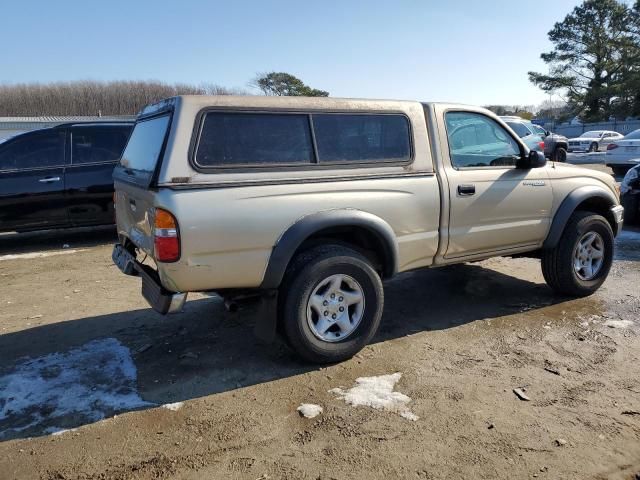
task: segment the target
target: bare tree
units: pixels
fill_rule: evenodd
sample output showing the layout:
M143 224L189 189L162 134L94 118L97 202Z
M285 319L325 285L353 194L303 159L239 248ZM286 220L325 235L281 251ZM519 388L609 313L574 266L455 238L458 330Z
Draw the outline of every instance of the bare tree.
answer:
M199 86L184 84L168 84L156 81L123 81L103 82L87 81L61 82L46 84L33 83L29 84L0 85L0 116L37 116L108 115L132 115L138 112L146 105L175 95L198 94L218 95L247 94L241 90L228 88L213 84L203 84Z

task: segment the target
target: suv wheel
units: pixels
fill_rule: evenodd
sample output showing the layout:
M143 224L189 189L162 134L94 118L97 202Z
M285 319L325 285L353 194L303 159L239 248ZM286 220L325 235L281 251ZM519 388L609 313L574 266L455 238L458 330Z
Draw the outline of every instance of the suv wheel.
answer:
M621 199L621 203L624 208L624 220L625 224L630 225L640 223L640 202L639 200L640 196L629 193L623 195Z
M547 284L559 293L578 297L590 295L600 287L608 275L613 259L613 249L614 237L611 227L606 219L599 215L588 212L579 211L574 213L567 224L558 244L555 249L544 250L542 256L542 271Z
M624 177L628 171L630 167L622 166L611 166L614 175Z
M384 298L384 294L381 279L368 260L353 249L336 245L330 245L311 249L296 256L289 267L280 290L280 319L282 328L289 345L303 358L315 363L328 363L341 361L350 358L364 347L376 333L381 320Z
M592 142L588 150L588 152L597 152L599 148L598 143L596 142Z
M567 150L563 147L558 147L554 150L553 154L553 158L552 156L553 161L565 163L567 159Z

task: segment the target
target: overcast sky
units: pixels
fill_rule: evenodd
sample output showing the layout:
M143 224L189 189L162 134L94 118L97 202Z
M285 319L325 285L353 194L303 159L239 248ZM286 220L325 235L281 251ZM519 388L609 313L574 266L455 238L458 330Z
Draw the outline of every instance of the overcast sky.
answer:
M539 53L551 48L546 33L577 4L577 0L473 0L317 1L300 0L154 1L111 0L105 1L35 1L6 2L2 8L0 83L82 80L152 79L169 82L208 83L244 88L257 72L284 71L292 73L313 87L327 90L334 96L450 101L474 104L537 104L549 97L528 82L527 70L547 71Z

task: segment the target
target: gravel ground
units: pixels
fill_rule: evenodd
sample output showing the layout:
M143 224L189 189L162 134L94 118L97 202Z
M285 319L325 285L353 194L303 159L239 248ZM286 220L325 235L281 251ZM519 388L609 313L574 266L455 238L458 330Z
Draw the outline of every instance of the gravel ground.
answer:
M228 314L217 296L193 295L182 314L162 318L151 311L140 296L139 279L122 276L110 262L112 231L107 230L0 236L0 404L0 478L87 479L196 479L207 478L258 479L466 478L635 479L640 471L640 291L640 230L625 230L618 240L617 259L603 288L592 297L576 300L556 296L544 285L538 261L530 259L492 259L484 262L404 274L387 283L383 326L372 344L350 361L322 369L299 362L283 344L264 345L253 338L252 329L261 314L254 305ZM302 409L318 415L307 419L296 410L302 403L321 406Z

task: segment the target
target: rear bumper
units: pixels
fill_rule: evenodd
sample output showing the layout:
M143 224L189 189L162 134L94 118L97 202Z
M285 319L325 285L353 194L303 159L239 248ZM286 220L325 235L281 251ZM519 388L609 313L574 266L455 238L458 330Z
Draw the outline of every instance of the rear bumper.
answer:
M143 296L154 310L162 314L167 314L176 313L182 311L187 297L187 293L179 292L173 292L166 289L161 285L157 272L152 268L137 261L135 257L120 244L115 244L112 253L112 259L116 265L124 274L141 277L142 283L141 291Z

